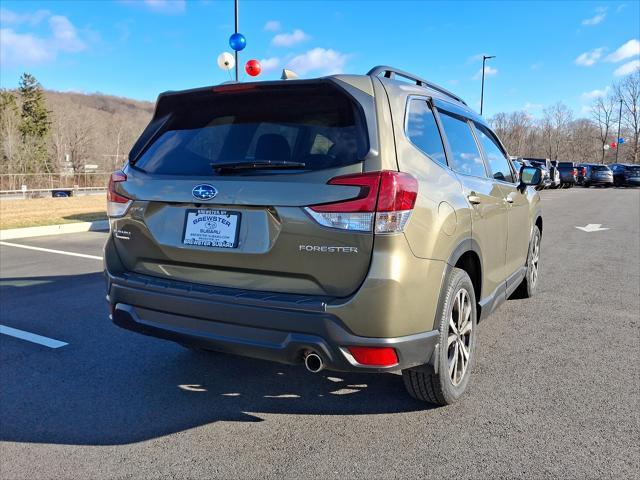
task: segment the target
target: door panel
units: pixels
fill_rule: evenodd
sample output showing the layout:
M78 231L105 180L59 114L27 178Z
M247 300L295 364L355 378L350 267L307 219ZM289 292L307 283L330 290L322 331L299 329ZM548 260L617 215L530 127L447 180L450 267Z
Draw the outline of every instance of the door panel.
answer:
M506 277L505 261L506 261L508 223L507 218L507 206L504 200L504 193L496 181L486 178L482 178L463 175L459 175L465 196L469 199L471 211L472 227L472 236L479 246L482 254L483 265L483 282L482 297L485 298L504 282ZM472 203L473 200L479 203Z
M500 183L500 187L507 201L508 221L506 271L507 277L525 265L531 232L531 228L529 214L529 201L526 193L521 193L514 184Z

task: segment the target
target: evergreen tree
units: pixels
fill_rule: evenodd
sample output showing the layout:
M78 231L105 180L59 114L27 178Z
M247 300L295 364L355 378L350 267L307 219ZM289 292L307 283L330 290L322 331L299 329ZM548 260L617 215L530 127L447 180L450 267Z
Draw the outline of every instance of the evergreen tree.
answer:
M20 131L25 141L28 137L33 137L43 139L47 136L50 127L49 112L46 108L44 95L41 86L34 76L24 72L19 81L19 90L22 100Z
M50 113L46 108L44 94L41 86L34 76L25 72L20 78L18 91L21 97L21 114L19 130L22 137L21 154L22 171L33 173L49 173L56 169L51 166L48 150L48 136L51 124L49 117Z

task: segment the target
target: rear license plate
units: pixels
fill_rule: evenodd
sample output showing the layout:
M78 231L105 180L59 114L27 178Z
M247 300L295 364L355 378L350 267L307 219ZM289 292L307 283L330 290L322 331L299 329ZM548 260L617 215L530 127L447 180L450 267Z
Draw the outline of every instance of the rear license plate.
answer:
M240 212L223 210L199 209L191 209L186 211L186 217L183 238L183 244L188 245L225 248L236 248L238 244L238 237L241 214Z

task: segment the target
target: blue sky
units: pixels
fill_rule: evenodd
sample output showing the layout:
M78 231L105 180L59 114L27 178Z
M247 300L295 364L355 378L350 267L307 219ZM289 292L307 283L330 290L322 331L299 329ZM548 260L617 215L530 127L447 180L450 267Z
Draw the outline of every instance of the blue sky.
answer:
M262 60L264 71L260 79L276 79L285 65L307 78L335 72L363 73L376 64L388 64L413 72L455 91L477 110L479 104L481 59L482 53L498 56L488 62L485 101L485 117L501 111L526 110L539 117L544 106L562 100L581 116L590 102L613 82L640 64L640 1L593 2L517 1L487 2L363 1L240 1L240 31L247 37L247 47L241 54L241 65L250 58ZM98 92L152 101L162 91L216 84L229 79L228 73L217 68L216 58L222 51L229 51L228 38L233 31L233 4L232 0L9 1L2 1L0 42L1 54L0 86L14 88L22 71L33 73L46 88L64 91Z

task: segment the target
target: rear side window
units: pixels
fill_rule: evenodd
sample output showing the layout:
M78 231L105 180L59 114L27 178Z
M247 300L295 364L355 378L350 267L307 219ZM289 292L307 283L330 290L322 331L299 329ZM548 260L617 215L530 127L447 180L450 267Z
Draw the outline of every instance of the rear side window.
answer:
M229 92L213 92L194 99L185 94L185 102L177 102L162 130L155 135L156 139L135 162L135 167L150 173L174 175L213 175L215 165L221 163L263 161L284 161L305 162L307 171L336 167L362 162L369 149L368 133L360 110L353 100L337 87L327 84L268 86Z
M478 137L483 149L492 174L494 179L507 182L513 183L514 179L512 173L507 157L497 143L492 134L487 128L482 125L475 124Z
M453 157L453 163L452 168L459 173L481 177L486 177L486 172L484 164L479 152L470 127L467 122L448 114L447 112L440 111L440 117Z
M416 147L433 160L443 165L447 164L442 140L432 111L428 104L425 100L413 99L409 104L406 128L406 134L408 138Z

